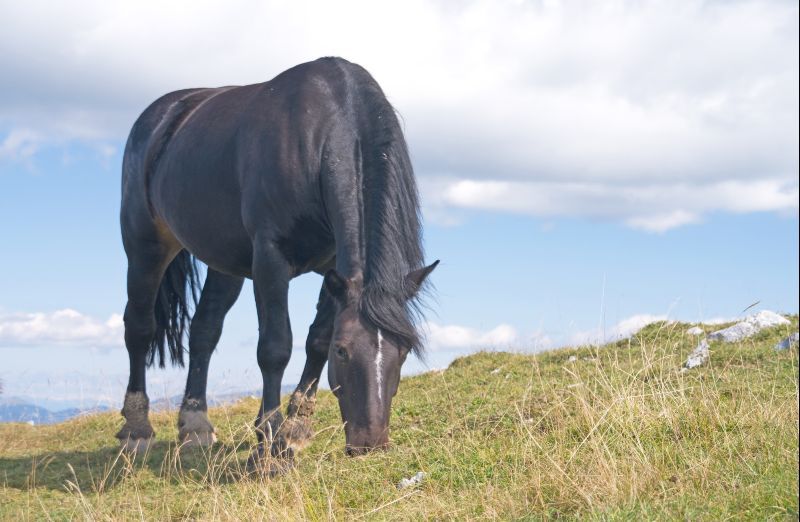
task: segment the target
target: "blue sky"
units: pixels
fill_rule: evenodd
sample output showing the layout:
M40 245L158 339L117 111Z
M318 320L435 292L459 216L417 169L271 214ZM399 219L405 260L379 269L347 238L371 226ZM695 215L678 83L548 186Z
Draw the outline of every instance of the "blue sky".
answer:
M141 110L160 93L183 87L264 81L290 65L322 55L339 54L368 67L402 115L423 197L427 257L443 260L433 277L437 290L428 319L429 367L439 367L479 346L533 350L621 335L648 321L664 317L695 321L737 317L749 305L795 314L798 308L798 11L796 2L591 3L468 2L458 9L447 3L407 2L401 8L352 3L310 19L307 12L331 9L314 3L217 4L197 1L185 17L179 3L153 18L157 4L82 3L40 10L46 4L1 5L0 16L6 23L0 42L0 238L0 375L10 395L92 401L121 399L128 371L119 318L124 308L125 259L118 231L119 172L126 131ZM255 312L249 283L228 319L218 355L212 361L211 393L258 386ZM320 278L311 274L292 282L291 308L296 344L301 344L313 314ZM179 394L184 380L179 371L151 371L151 394ZM284 381L296 382L303 360L298 351ZM406 371L419 371L427 366L413 360ZM394 20L393 25L376 28L376 20Z

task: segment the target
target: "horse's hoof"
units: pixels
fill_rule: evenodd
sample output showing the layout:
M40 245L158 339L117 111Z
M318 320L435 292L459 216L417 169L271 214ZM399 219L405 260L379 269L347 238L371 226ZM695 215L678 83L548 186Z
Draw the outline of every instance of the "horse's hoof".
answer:
M288 447L292 449L293 453L297 453L309 444L313 436L313 431L311 428L311 420L306 417L293 416L286 419L280 429Z
M217 440L216 434L213 432L199 432L181 433L179 437L182 447L207 447L213 445Z
M289 417L293 417L297 416L302 417L312 417L315 409L316 398L314 395L308 396L302 391L298 391L293 392L288 406L287 413Z
M124 451L132 454L139 453L144 453L149 450L155 441L155 433L150 424L143 424L137 425L126 422L122 429L117 433L116 437L119 441L121 447Z
M214 430L213 426L204 410L182 408L179 414L179 419L178 423L179 431L179 442L185 446L199 446L204 447L212 445L217 439Z
M155 437L148 438L132 438L120 439L120 445L122 450L130 454L142 454L147 453L155 441Z

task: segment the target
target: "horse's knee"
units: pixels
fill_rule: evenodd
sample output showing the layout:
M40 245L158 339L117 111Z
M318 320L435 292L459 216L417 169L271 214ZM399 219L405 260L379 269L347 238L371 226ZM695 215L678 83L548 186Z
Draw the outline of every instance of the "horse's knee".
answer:
M287 366L291 356L291 342L287 345L284 343L273 343L265 342L258 345L257 358L259 367L262 371L266 371L278 369L282 370Z
M323 338L311 339L306 344L306 353L307 357L322 358L327 358L330 344L330 338Z

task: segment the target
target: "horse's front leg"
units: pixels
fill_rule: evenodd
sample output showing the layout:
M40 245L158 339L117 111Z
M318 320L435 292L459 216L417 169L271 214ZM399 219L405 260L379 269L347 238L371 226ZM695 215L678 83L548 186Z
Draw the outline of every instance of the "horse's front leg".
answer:
M310 328L306 344L306 360L303 372L299 383L292 395L287 410L288 418L284 426L284 432L288 443L293 450L299 451L310 441L312 434L310 419L314 411L316 393L322 371L327 361L329 348L333 332L333 323L335 312L335 302L323 286L318 300L316 317Z
M248 469L266 471L272 474L279 471L293 460L293 453L280 430L283 423L283 417L279 411L281 382L286 367L291 356L292 336L288 312L288 293L291 268L276 246L270 242L254 244L253 278L259 326L257 357L263 380L262 402L256 420L256 429L258 444L248 460Z

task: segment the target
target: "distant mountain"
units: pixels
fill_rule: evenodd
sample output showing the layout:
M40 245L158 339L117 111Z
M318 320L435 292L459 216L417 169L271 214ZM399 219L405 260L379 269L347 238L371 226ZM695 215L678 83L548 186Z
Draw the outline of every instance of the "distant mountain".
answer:
M61 422L85 414L111 410L116 408L109 405L99 405L89 408L82 408L74 407L55 410L36 404L33 399L22 397L12 397L6 398L0 397L0 422L16 422L40 424L49 424ZM231 403L248 396L260 397L261 390L254 390L250 391L242 391L211 395L208 400L208 405L212 407ZM177 410L182 402L182 395L177 395L172 397L155 400L151 402L151 411ZM282 385L281 394L291 393L297 385Z
M107 410L107 407L98 407L90 409L69 408L64 410L52 411L46 408L29 403L16 400L5 400L0 402L0 422L18 422L40 424L48 424L60 422L77 416L82 414Z
M252 390L248 391L239 391L220 394L211 394L208 398L207 402L209 407L221 406L235 402L242 398L250 396L260 398L261 394L261 390ZM152 411L176 410L180 408L183 397L182 395L177 395L172 397L160 399L151 402L150 407ZM296 384L281 385L281 395L291 393L296 389Z

